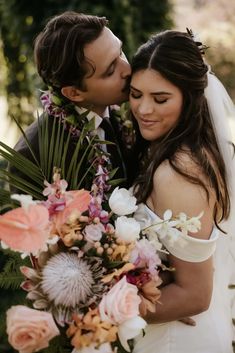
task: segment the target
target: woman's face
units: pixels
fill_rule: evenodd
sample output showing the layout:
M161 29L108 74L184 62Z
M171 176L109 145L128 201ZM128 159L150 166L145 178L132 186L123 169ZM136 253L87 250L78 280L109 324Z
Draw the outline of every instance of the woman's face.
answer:
M146 69L134 73L131 80L130 97L130 104L133 114L139 125L140 132L144 139L151 141L157 140L166 134L175 127L179 119L182 110L183 102L183 95L179 88L163 77L159 72L152 69Z

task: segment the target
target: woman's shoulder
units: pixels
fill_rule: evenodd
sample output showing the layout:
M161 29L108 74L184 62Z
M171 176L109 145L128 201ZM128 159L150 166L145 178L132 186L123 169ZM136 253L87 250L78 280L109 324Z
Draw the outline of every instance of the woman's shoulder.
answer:
M182 151L177 153L175 157L176 164L180 170L181 170L182 174L176 171L172 165L168 160L163 161L160 165L156 170L154 174L154 181L158 181L164 179L170 182L174 181L174 183L181 183L186 184L190 181L183 174L187 175L191 177L199 180L206 184L208 184L207 178L204 174L202 169L197 162L191 155L188 151Z
M153 190L149 199L149 202L159 216L163 215L166 209L171 209L174 215L176 216L182 212L186 213L190 217L198 216L202 212L204 213L202 220L203 224L202 229L202 237L210 235L213 224L213 216L215 201L215 196L213 190L209 187L209 183L201 168L187 153L182 153L177 156L177 161L183 174L178 173L172 166L168 160L165 161L159 166L155 172L153 180ZM184 173L202 182L207 187L208 194L202 186L198 184L192 179L190 180L183 175Z

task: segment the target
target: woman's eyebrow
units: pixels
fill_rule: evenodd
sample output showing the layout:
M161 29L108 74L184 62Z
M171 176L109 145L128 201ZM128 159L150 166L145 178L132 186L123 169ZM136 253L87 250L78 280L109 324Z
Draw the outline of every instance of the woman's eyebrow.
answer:
M151 95L172 95L172 93L164 91L160 91L156 92L150 92ZM131 85L130 84L130 88L133 89L133 90L138 92L141 93L141 91Z

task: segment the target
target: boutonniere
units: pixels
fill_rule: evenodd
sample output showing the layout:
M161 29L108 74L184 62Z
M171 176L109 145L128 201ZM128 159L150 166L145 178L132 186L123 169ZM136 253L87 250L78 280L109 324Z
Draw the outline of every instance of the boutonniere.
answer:
M117 106L117 105L111 107L111 114L117 119L119 126L119 132L120 130L122 136L122 140L125 144L127 147L127 149L129 149L133 146L135 134L134 132L133 123L131 118L129 102L124 102L121 106Z

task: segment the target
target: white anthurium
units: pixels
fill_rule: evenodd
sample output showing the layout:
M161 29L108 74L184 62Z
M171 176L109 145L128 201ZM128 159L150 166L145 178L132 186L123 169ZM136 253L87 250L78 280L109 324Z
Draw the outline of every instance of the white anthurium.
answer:
M125 242L126 243L130 243L135 241L139 238L140 228L140 224L133 218L129 218L125 216L119 216L115 222L115 233L117 238Z
M123 216L131 214L137 210L136 201L137 201L135 197L133 196L132 195L130 191L124 188L119 189L119 187L116 187L112 193L109 199L109 205L112 211L119 216Z
M139 203L137 210L135 211L134 218L140 223L141 229L141 230L146 229L152 225L152 220L148 213L146 211L146 205L142 203L140 205Z
M139 316L137 316L123 322L123 323L119 325L118 330L118 336L121 343L121 344L126 351L130 352L130 348L127 341L134 338L135 337L140 334L141 330L142 330L146 327L147 323L144 319Z

